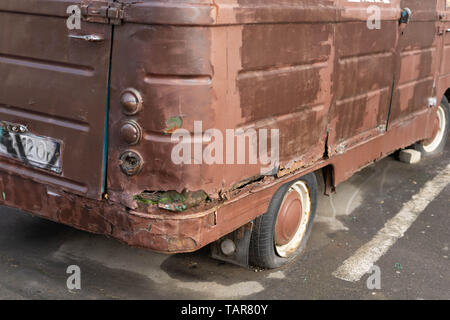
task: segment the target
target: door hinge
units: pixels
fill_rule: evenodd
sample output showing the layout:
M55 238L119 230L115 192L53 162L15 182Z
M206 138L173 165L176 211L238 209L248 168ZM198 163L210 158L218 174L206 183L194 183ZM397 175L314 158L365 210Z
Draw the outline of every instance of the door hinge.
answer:
M81 11L83 19L88 22L95 23L99 23L116 25L120 25L123 21L124 13L123 8L121 3L98 2L85 3L81 5Z

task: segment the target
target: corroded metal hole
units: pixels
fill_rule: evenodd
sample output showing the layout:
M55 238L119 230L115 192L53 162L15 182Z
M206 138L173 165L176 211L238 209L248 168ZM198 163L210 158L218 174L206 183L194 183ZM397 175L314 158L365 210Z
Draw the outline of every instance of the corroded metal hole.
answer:
M126 174L130 176L136 175L137 174L141 171L143 163L143 161L140 155L135 152L131 151L127 151L121 155L119 163L122 171Z

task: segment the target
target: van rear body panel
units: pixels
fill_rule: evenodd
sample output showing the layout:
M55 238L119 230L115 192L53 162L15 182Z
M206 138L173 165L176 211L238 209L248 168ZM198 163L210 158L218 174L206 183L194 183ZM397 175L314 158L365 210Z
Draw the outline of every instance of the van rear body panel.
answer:
M0 120L25 125L33 136L52 138L61 145L60 172L30 165L0 154L1 182L7 196L0 203L32 212L41 216L86 230L110 235L132 245L164 252L194 251L241 227L265 212L275 190L284 183L325 167L330 168L329 187L334 187L365 166L399 149L433 136L436 108L429 102L441 98L450 86L447 45L450 33L438 33L443 28L449 28L450 8L446 9L444 0L422 1L409 0L371 1L323 0L176 0L114 1L123 16L118 23L93 23L83 20L81 30L71 31L64 27L69 4L92 4L96 1L5 0L0 5L0 73L3 83L0 87ZM201 130L280 130L279 161L269 174L262 174L262 164L174 164L171 153L176 143L170 135L174 121L195 139L196 122L201 122ZM210 201L180 213L173 213L153 205L144 206L135 198L144 192L205 191ZM126 175L121 168L125 155L131 152L141 159L142 165L137 174ZM143 108L132 114L124 111L122 98L125 92L137 93ZM375 4L381 11L381 29L368 29L369 7ZM131 123L137 130L136 144L123 139L123 127ZM402 11L407 6L414 12L410 24L398 24ZM101 35L103 42L87 42L70 35ZM24 192L32 193L32 203L24 204ZM104 159L104 145L109 151Z

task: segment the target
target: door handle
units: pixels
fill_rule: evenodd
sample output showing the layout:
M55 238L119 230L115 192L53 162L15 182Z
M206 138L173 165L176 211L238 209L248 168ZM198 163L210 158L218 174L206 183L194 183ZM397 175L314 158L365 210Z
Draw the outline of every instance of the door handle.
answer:
M104 37L101 35L92 34L90 35L75 35L71 34L70 33L69 38L82 40L90 42L100 42L104 40Z

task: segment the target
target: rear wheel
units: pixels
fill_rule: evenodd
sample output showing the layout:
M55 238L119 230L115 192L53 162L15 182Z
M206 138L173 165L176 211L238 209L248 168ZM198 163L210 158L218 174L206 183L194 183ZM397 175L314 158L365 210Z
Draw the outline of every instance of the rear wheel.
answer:
M272 199L267 212L255 220L254 227L251 238L250 251L250 263L254 266L271 269L280 267L291 261L300 255L303 251L308 240L316 210L317 202L317 190L318 190L316 177L313 173L305 176L293 182L283 185L275 194Z
M438 108L436 116L436 128L434 133L433 138L419 142L413 147L417 150L421 152L423 156L434 156L440 154L444 150L447 140L449 134L450 122L450 108L449 104L448 99L444 96L440 105Z

